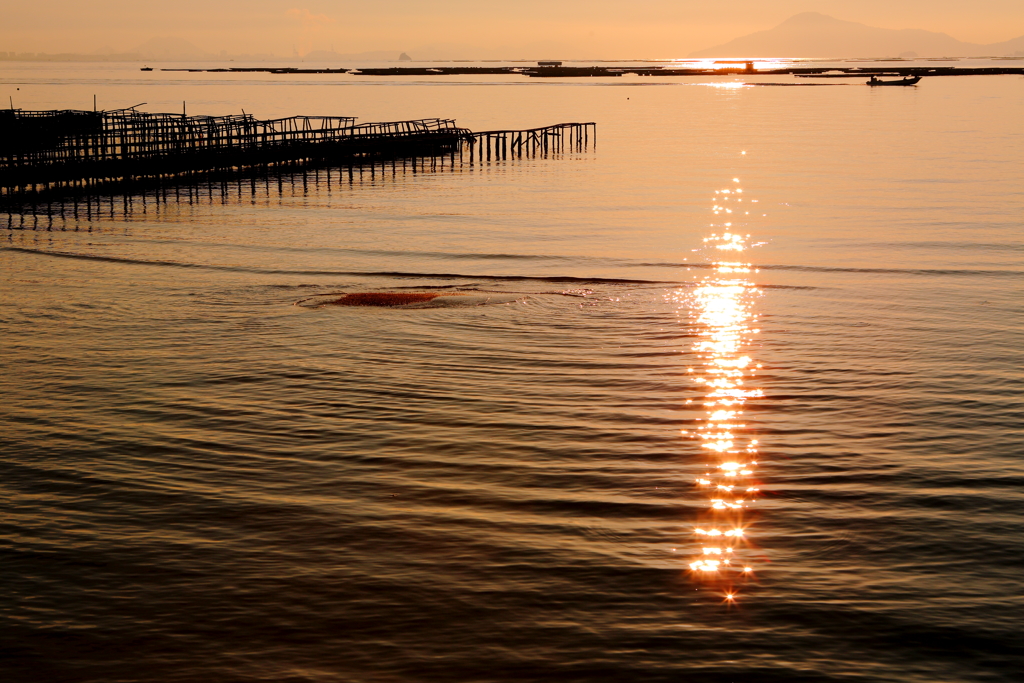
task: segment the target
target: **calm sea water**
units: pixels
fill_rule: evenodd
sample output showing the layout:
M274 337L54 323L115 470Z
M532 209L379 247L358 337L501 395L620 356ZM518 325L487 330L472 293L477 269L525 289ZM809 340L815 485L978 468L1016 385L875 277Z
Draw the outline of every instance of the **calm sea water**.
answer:
M122 198L55 220L3 216L0 281L3 405L0 450L0 667L5 681L342 681L384 683L422 681L1020 681L1024 536L1021 361L1024 270L1024 77L928 78L915 88L869 88L854 80L801 86L791 77L711 80L462 78L373 80L356 77L141 73L122 65L3 65L0 87L25 109L142 106L144 110L225 113L354 115L365 121L448 116L473 129L523 128L566 121L596 121L597 148L548 158L301 175L161 196ZM425 291L454 293L417 307L390 309L320 306L346 292Z

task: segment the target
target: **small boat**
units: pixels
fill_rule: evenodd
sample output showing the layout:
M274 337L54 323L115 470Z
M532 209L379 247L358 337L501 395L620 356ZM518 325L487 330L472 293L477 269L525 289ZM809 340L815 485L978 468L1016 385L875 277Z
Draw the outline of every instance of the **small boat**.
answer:
M866 83L870 86L908 86L917 84L921 79L920 74L915 76L910 76L897 80L888 80L890 81L881 80L874 76Z
M140 68L140 71L153 71L153 68L147 66L145 67Z

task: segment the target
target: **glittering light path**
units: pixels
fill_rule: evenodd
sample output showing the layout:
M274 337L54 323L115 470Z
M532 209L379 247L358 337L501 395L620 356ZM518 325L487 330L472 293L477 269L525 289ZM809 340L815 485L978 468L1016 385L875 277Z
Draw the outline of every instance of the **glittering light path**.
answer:
M722 585L726 601L732 601L736 594L733 584L752 578L755 568L750 558L749 529L751 507L755 505L759 491L757 480L758 441L743 421L744 409L748 401L763 397L762 389L756 387L756 374L761 367L750 354L758 332L754 304L761 292L750 279L751 264L740 260L750 245L750 236L732 232L732 214L745 215L746 204L737 178L732 187L716 191L712 212L730 220L722 225L727 230L704 238L704 247L713 270L692 291L681 294L697 334L693 349L701 363L689 369L695 382L703 388L705 415L696 431L683 430L683 434L699 443L707 468L695 483L706 496L707 506L694 530L695 548L689 568L697 579Z

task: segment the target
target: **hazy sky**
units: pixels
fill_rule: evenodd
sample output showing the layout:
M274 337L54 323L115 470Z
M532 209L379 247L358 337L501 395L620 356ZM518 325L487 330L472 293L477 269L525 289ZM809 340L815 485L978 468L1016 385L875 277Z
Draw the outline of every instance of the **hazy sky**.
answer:
M536 57L539 51L597 58L672 57L718 44L744 34L772 27L794 14L808 10L884 28L917 28L948 33L957 39L978 43L1000 42L1024 34L1024 0L861 0L854 2L835 0L730 0L722 3L703 0L517 0L513 2L482 2L478 0L366 0L179 0L159 3L134 0L7 0L0 9L0 51L88 52L107 47L124 52L155 36L183 38L210 52L271 52L282 55L318 49L352 52L387 49L412 50L421 45L454 44L515 50L507 57Z

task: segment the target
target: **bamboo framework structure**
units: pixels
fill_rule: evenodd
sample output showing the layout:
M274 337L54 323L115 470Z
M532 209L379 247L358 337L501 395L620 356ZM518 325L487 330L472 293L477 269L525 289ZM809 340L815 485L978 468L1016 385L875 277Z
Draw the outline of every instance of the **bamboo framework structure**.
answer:
M29 111L0 109L0 203L10 207L65 195L116 192L149 184L195 184L209 177L264 173L269 169L294 170L300 168L364 165L393 159L451 157L472 163L586 150L596 142L595 123L566 123L534 129L475 132L457 126L454 120L433 118L403 121L356 124L354 117L328 116L299 116L261 121L248 114L224 116L195 116L138 112L133 109L96 112L71 110Z
M470 157L481 160L505 160L510 156L514 158L569 151L582 151L596 145L596 123L565 123L539 128L524 130L499 130L467 133L466 137L471 146Z

